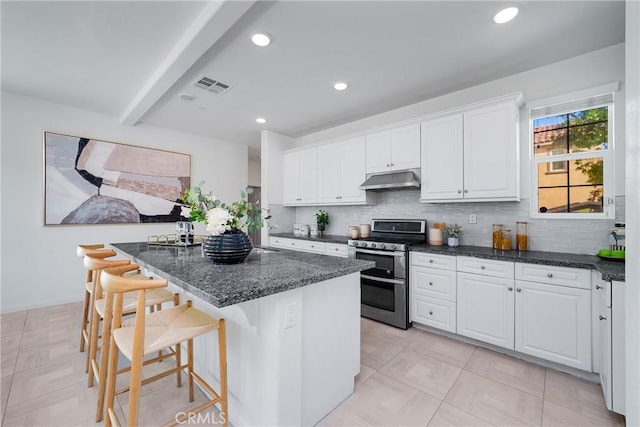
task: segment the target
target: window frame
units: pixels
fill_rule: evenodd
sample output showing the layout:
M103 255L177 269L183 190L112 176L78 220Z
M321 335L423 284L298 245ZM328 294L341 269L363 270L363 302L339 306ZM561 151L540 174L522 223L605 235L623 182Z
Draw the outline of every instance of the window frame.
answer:
M567 109L560 109L547 116L532 117L531 112L534 108L529 108L529 150L531 173L531 180L530 217L536 219L611 219L615 218L615 187L614 158L615 141L614 118L615 114L614 99L610 102L596 103L585 108L576 110L574 106L567 105ZM556 213L540 213L538 206L538 171L540 163L565 162L568 171L568 162L580 159L597 158L601 157L603 161L603 211L595 213L574 213L570 212ZM535 157L534 130L534 121L541 118L599 108L607 107L608 118L607 116L608 135L607 148L602 150ZM570 104L577 99L568 98L564 103ZM559 170L551 171L547 169L547 173L561 172Z

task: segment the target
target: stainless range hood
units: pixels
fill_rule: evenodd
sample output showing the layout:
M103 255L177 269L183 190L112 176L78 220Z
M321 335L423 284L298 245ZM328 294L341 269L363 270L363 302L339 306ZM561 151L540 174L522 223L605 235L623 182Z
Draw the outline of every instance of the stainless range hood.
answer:
M359 188L362 190L378 190L378 191L390 189L403 189L420 188L420 181L414 170L406 170L404 171L379 173L370 175Z

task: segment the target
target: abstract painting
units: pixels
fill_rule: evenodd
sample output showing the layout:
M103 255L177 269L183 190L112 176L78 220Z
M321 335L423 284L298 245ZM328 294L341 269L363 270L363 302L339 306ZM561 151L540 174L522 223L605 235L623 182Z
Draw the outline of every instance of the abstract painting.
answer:
M191 155L54 133L44 132L45 156L45 225L84 224L139 223L174 222L180 220L180 200L183 192L190 187Z

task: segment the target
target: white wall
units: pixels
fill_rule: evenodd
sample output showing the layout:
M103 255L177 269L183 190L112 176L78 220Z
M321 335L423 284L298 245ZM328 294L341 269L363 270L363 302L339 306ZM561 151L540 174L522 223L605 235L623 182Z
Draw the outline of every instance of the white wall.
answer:
M283 188L282 175L282 155L283 151L294 147L294 138L266 130L261 132L261 159L262 207L270 210L272 205L281 205L283 201L282 186ZM268 244L268 236L269 232L268 227L263 227L261 236L262 244Z
M255 157L250 157L248 160L248 186L259 187L261 186L261 162L259 158Z
M626 317L625 341L626 355L626 421L628 426L640 426L640 327L640 266L637 261L640 257L640 190L640 103L640 3L636 0L626 0L626 52L627 104L626 114L627 122L626 136L627 186L630 190L627 196L627 217L626 224L628 228L627 251L627 259L637 262L626 262L626 279L625 288L626 305L625 309Z
M308 145L341 138L381 127L515 92L523 92L524 103L576 91L616 81L625 81L624 60L625 50L624 43L616 45L545 66L431 99L295 139L297 145ZM616 195L624 195L624 84L621 91L616 94L614 107L618 113L615 117L616 153ZM521 197L530 198L529 133L528 112L522 108L520 113L521 149Z
M192 185L204 180L206 189L210 189L223 201L236 201L247 184L247 146L147 125L131 127L121 125L116 118L72 107L52 103L7 92L2 92L1 189L2 210L1 261L1 294L0 310L4 312L81 300L84 273L81 261L75 254L76 244L87 244L146 240L148 235L170 233L175 231L173 223L153 224L44 226L43 149L43 132L48 131L192 154ZM197 225L196 232L205 233L204 227Z

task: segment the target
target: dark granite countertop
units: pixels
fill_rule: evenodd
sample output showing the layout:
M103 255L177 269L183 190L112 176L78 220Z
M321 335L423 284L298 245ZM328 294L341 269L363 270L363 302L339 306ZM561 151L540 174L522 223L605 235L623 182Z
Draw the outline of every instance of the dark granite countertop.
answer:
M353 273L372 267L374 262L280 249L264 249L256 248L243 263L232 265L214 265L208 257L202 256L201 246L187 247L166 247L149 245L145 242L138 243L112 243L111 246L131 257L142 266L217 307L223 307L278 293Z
M547 265L569 267L594 269L602 274L603 280L608 280L625 281L625 264L620 262L600 260L597 256L580 254L563 253L539 251L533 251L519 252L515 250L509 251L494 250L488 247L466 246L450 247L446 245L440 246L434 246L425 244L411 246L410 250L418 252L424 252L437 254L461 256L471 256L480 258L529 263Z
M285 238L296 239L329 243L344 244L346 245L349 239L348 236L334 235L326 235L322 237L299 236L292 233L272 233L269 237L276 237Z

